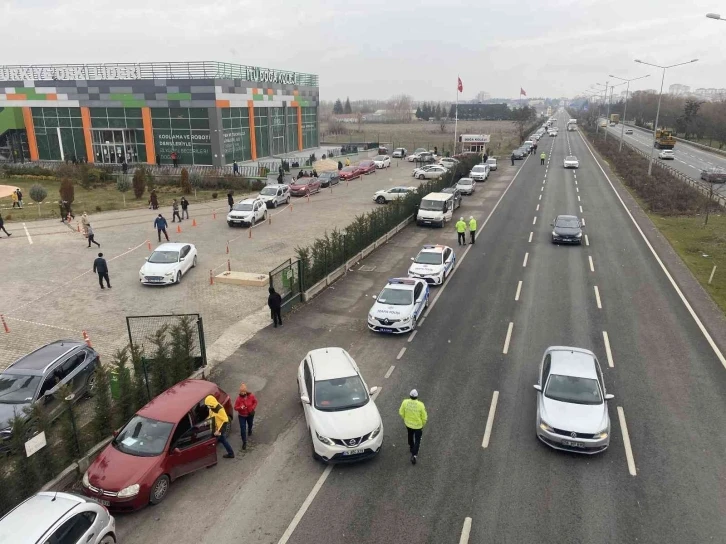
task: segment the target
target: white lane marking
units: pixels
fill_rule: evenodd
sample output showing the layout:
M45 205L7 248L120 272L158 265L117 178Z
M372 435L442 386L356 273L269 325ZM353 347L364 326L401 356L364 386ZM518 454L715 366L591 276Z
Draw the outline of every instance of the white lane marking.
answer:
M579 188L576 187L576 192L580 193L579 192Z
M581 200L581 199L579 195L577 197L579 203Z
M509 347L512 333L513 329L513 322L509 322L508 328L507 332L503 349L503 354L507 354L508 352Z
M543 186L546 182L546 180L543 180Z
M466 517L464 521L462 532L460 537L459 544L468 544L471 529L472 521L472 517Z
M490 441L493 423L494 419L499 395L499 391L494 391L487 420L485 430L484 436L482 444L482 448L485 449L488 447Z
M585 219L583 216L582 221L583 226L585 226Z
M525 255L523 262L523 267L526 267L528 259L528 251Z
M542 187L541 190L542 193L544 191L544 187Z
M577 186L577 181L575 178L575 183Z
M412 341L416 335L418 331L418 329L416 329L410 334L408 340L407 340L409 343L412 342Z
M402 359L401 358L404 354L407 348L405 347L403 347L399 352L396 358L398 360Z
M428 311L427 313L419 322L418 320L417 326L422 326L425 320L427 315L428 315Z
M579 207L580 213L583 213L583 209L581 205Z
M31 246L33 243L33 241L27 228L25 223L23 223L23 227L28 241Z
M541 202L542 196L542 195L539 195L539 199Z
M429 307L424 316L424 320L429 314L451 281L451 279L458 270L461 264L473 246L470 244L458 260L459 264L453 270L444 284L437 290L438 292L434 300L430 303ZM501 195L485 220L477 232L477 238L487 224L516 179L522 170L521 165L520 168L517 172ZM523 166L530 159L527 157L522 165ZM418 323L420 327L423 323L423 319Z
M611 180L607 175L582 135L579 135L585 144L602 173L607 180L616 196L638 231L647 246L686 308L694 320L724 368L726 369L726 358L716 344L684 295L669 272L666 267L638 224L615 188Z
M606 352L607 359L608 361L608 365L610 368L614 368L614 364L612 354L608 333L605 331L603 331L603 336Z
M520 280L518 283L518 284L515 296L515 301L518 301L520 296L522 285L523 282Z
M528 242L531 243L532 241L533 236L533 232L530 232L530 234Z
M593 261L592 256L588 256L589 264L591 272L594 272L594 265Z
M537 217L535 216L534 215L533 224L533 225L536 224Z
M623 409L622 407L618 406L617 411L622 433L629 473L633 476L637 474L630 440L626 422Z
M594 286L594 290L598 309L602 309L602 306L600 297L599 290L597 286Z
M286 544L308 509L310 505L320 490L332 471L334 465L329 465L323 472L313 488L305 500L277 544Z
M591 245L589 244L589 240L588 235L585 235L585 239L586 245L587 246Z
M537 204L536 209L536 211L539 211L540 206L541 205ZM541 195L540 196L541 198Z
M388 370L385 375L384 378L387 379L390 377L393 372L395 368L395 365L392 365Z

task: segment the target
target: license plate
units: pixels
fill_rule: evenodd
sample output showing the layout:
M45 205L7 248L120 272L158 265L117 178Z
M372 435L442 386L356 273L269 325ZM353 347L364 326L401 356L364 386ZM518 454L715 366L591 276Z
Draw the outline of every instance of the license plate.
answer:
M584 448L585 444L581 442L579 442L567 441L563 440L562 443L567 446L574 447Z
M381 332L388 333L392 333L395 331L391 328L379 328L380 333Z
M355 449L357 450L353 450L345 451L343 452L343 456L347 456L360 454L364 453L364 449Z
M88 499L99 504L107 507L110 506L110 501L105 500L96 498L94 497L87 497Z

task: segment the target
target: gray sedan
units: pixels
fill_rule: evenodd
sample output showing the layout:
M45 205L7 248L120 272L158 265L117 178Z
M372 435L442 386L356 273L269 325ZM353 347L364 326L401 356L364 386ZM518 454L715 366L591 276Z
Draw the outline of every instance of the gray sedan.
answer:
M553 448L577 453L594 454L604 451L609 445L610 437L610 424L607 401L615 397L606 392L602 372L594 353L585 349L561 346L553 346L545 350L539 369L539 381L534 387L537 391L536 435L541 441Z

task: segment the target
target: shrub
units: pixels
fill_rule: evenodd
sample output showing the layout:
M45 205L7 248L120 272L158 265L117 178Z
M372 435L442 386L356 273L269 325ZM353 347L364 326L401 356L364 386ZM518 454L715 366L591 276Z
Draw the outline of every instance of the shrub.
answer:
M143 196L146 186L145 170L142 168L137 168L134 173L132 183L134 195L137 200Z
M47 197L48 193L45 187L41 184L35 183L30 187L29 192L30 198L35 202L39 204L44 201Z
M147 167L140 167L143 171L146 182L147 187L149 192L153 190L156 186L156 180L154 175L151 169Z
M59 193L62 200L68 202L70 205L74 200L74 185L72 180L68 178L63 178L60 184Z
M81 168L86 165L82 165L78 166L70 164L60 164L54 173L55 176L59 178L66 178L66 177L71 179L82 180L82 173Z
M212 199L217 199L218 195L218 193L214 192L211 195Z
M182 190L183 194L190 194L192 191L192 187L189 180L189 172L184 166L181 170L179 184Z
M202 186L203 179L202 175L196 172L192 172L194 173L190 174L189 181L192 187L196 189L198 189Z
M130 190L131 186L131 182L129 180L127 175L122 175L117 178L116 183L116 187L118 191L122 193L124 206L124 208L126 204L125 197L125 193Z
M51 178L56 177L56 173L52 170L37 166L28 167L5 165L2 168L6 176L13 176L26 177L30 176Z
M113 371L117 377L118 391L118 399L116 399L114 414L115 416L114 427L118 428L131 418L134 414L143 404L137 404L137 396L134 387L134 383L128 365L129 360L128 349L124 348L116 351L112 360Z

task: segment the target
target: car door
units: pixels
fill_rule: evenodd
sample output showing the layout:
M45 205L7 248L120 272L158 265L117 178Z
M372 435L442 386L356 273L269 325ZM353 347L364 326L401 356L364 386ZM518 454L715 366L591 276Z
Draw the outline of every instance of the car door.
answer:
M95 542L94 537L99 537L95 533L93 526L97 516L96 512L88 511L77 513L65 521L56 529L53 532L48 539L43 541L46 544L84 544L88 542Z
M192 246L186 245L181 248L179 255L180 262L179 265L182 273L186 273L187 270L191 267L192 261L189 257L189 253Z
M424 287L422 283L418 281L414 289L414 315L417 319L422 312L424 305Z
M211 419L197 417L191 412L184 415L178 423L174 431L168 454L168 467L172 480L202 468L216 463L216 439L213 434ZM200 420L195 422L194 417Z
M312 409L313 397L314 392L313 389L313 376L309 359L306 358L303 363L303 373L301 385L302 391L302 395L306 395L310 401L310 403L303 403L303 406L308 427L310 426L310 413Z
M88 355L84 349L70 355L66 360L61 363L60 371L62 376L61 385L68 385L71 389L72 393L76 396L76 400L80 397L84 390L88 377L88 373L86 370L85 362Z
M443 255L444 266L447 273L452 269L454 261L454 254L452 248L446 248Z
M51 367L45 375L43 382L39 391L38 400L44 411L51 420L55 420L60 414L62 409L62 399L60 390L62 386L64 376L61 369L62 361L58 361Z

